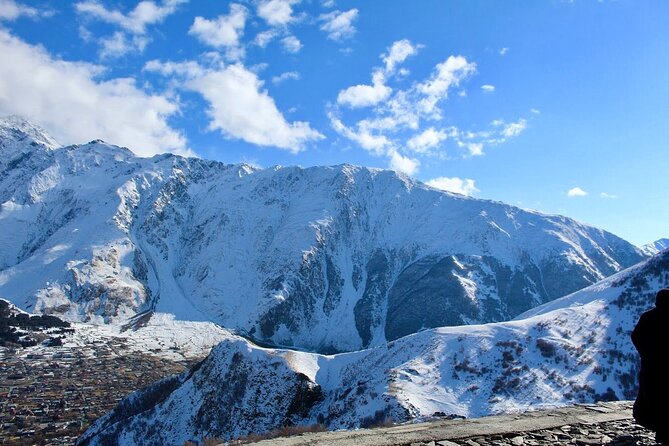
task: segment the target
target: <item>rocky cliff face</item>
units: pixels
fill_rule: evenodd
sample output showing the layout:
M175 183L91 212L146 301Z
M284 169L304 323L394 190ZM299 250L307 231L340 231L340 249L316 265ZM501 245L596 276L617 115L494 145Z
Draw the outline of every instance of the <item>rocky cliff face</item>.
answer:
M433 329L414 334L372 349L329 356L284 350L262 349L244 341L227 340L218 345L199 367L175 379L169 390L154 398L157 386L131 396L115 410L96 422L80 441L81 445L122 444L183 444L184 440L211 437L227 439L251 433L262 433L287 424L323 423L333 429L354 428L391 418L395 421L419 420L436 415L457 415L469 417L601 400L634 399L640 363L629 336L641 313L652 307L657 289L669 286L669 252L665 251L641 264L578 292L535 309L511 322Z
M261 169L168 155L140 159L127 150L97 140L80 146L60 147L39 128L18 120L0 121L0 294L29 311L54 314L74 321L119 322L148 309L174 314L181 320L211 320L261 342L329 353L376 346L426 328L506 320L537 305L582 288L643 259L641 251L616 236L563 217L522 210L502 203L474 199L439 191L393 172L348 166L303 168L293 167Z

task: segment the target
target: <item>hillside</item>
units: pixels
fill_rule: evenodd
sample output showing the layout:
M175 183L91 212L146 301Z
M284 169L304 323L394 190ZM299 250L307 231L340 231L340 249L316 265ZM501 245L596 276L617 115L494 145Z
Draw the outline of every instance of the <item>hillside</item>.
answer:
M602 400L631 399L635 397L639 362L629 337L641 313L653 306L656 290L669 286L669 250L583 290L550 303L509 322L426 330L372 349L329 356L283 350L263 349L241 340L222 341L201 364L181 376L163 381L122 401L116 410L97 421L81 440L80 445L119 444L130 445L181 444L188 439L211 437L228 439L254 432L261 433L283 425L322 423L332 429L349 429L372 424L390 418L396 421L418 420L437 415L454 415L470 417Z

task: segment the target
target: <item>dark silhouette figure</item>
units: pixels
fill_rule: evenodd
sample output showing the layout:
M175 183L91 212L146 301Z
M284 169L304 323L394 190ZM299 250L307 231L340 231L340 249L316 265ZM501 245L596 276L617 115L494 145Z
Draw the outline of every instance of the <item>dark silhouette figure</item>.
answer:
M639 380L639 391L633 410L634 417L638 424L656 432L656 442L669 445L669 376L666 365L669 361L669 289L662 289L657 294L655 307L642 315L632 334L632 342L640 354L641 364Z

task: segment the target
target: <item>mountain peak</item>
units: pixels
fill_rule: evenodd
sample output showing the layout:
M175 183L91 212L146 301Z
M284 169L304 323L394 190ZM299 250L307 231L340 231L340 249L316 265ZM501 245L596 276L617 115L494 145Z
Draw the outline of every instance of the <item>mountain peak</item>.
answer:
M9 116L0 118L0 139L3 143L0 147L4 150L16 144L10 144L10 142L19 143L27 143L33 145L37 144L45 147L50 150L61 146L46 130L20 116L14 115Z
M662 238L654 242L649 243L640 247L643 252L648 255L653 255L658 253L668 248L669 248L669 238Z

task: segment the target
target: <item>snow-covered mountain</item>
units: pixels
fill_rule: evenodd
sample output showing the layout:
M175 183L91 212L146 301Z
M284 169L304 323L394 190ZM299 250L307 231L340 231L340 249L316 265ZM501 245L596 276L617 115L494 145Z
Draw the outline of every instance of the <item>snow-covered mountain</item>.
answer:
M168 155L139 159L128 150L99 141L60 148L42 129L15 118L0 122L0 294L27 311L55 314L72 321L121 322L138 313L151 310L174 315L180 320L212 321L259 341L327 353L376 346L426 328L507 320L531 308L584 287L643 259L642 251L618 237L567 218L523 210L497 202L474 199L434 189L394 172L349 166L257 168Z
M180 376L164 380L123 400L115 410L98 420L80 440L79 446L109 444L136 445L181 445L188 439L216 438L229 439L252 432L261 433L286 424L325 423L330 429L351 428L391 418L398 422L441 414L453 414L471 417L494 413L601 400L630 399L635 398L639 362L629 336L641 313L652 307L657 290L669 286L669 250L649 260L583 290L530 311L514 321L481 325L431 329L367 350L330 356L284 350L262 349L242 339L222 341L201 364Z
M669 248L669 239L663 238L656 241L642 246L641 249L645 254L649 255L653 255L658 253Z

